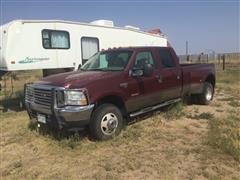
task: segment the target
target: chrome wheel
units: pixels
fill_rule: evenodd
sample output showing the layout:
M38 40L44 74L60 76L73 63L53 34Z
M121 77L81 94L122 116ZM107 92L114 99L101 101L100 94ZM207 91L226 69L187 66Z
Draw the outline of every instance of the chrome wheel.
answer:
M118 126L118 119L116 115L112 113L108 113L104 115L101 121L101 128L102 132L106 135L113 135L115 132Z
M210 101L212 98L212 90L209 86L206 90L206 92L205 96L207 101Z

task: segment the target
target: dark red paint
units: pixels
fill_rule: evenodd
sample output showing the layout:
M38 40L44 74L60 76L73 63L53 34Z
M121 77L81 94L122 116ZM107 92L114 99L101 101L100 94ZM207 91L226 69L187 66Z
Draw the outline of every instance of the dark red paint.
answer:
M116 72L90 71L78 71L65 73L51 76L44 78L36 83L48 84L58 86L67 87L70 89L86 88L90 99L90 103L95 103L107 96L113 96L122 99L128 112L132 112L138 109L163 102L164 101L185 96L185 95L201 93L203 85L207 78L211 78L214 86L215 84L215 68L213 64L188 64L180 65L179 60L174 51L171 47L133 47L129 48L121 48L121 49L133 51L132 57L124 71ZM157 67L154 71L151 77L132 77L129 72L132 70L136 55L139 51L152 51L153 56ZM161 60L157 51L162 48L170 51L173 58L177 66L173 68L163 68L161 64ZM157 79L161 75L161 82ZM114 49L113 51L117 51L120 49ZM126 88L123 83L127 84Z

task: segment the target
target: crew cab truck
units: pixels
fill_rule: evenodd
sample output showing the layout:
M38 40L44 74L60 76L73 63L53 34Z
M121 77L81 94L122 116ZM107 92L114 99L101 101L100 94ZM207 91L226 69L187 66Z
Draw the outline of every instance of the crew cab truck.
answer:
M25 85L25 103L30 119L35 120L48 126L53 126L59 129L64 129L79 128L88 126L93 137L98 140L105 140L113 137L119 134L128 118L135 117L139 115L179 101L186 96L193 97L198 104L208 105L213 98L215 85L215 68L213 64L179 64L179 60L172 47L129 47L127 48L118 48L100 51L93 56L77 71L64 73L47 77L33 83Z

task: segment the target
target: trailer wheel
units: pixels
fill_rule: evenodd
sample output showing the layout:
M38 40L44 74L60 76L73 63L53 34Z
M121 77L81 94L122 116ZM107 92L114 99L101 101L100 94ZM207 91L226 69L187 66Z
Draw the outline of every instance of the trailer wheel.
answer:
M210 103L210 102L213 98L214 90L212 84L208 82L206 82L204 83L203 92L197 96L198 102L199 104L206 105Z
M112 138L116 136L121 132L123 125L123 117L121 111L115 106L111 104L102 104L104 105L100 105L93 113L90 124L90 132L94 139L99 140L107 140Z
M25 103L23 102L25 102L23 97L22 96L19 100L18 105L18 107L20 111L25 110Z
M24 109L24 104L20 99L19 103L19 107L21 110Z

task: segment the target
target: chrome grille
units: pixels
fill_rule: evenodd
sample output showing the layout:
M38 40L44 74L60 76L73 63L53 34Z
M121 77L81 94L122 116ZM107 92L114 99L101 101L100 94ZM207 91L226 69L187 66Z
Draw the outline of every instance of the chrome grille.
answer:
M39 105L43 108L48 109L50 110L51 108L52 97L52 93L51 89L45 89L38 87L30 86L26 86L25 95L25 100L31 103L33 103Z

